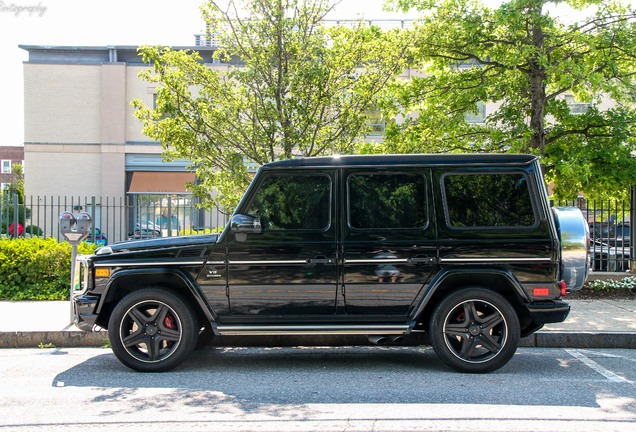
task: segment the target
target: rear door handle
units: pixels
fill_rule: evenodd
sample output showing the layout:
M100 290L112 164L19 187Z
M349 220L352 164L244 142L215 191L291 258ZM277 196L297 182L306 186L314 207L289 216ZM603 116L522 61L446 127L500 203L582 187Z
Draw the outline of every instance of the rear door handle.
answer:
M334 263L334 259L330 259L325 257L326 256L317 256L310 260L311 265L312 264L330 264Z

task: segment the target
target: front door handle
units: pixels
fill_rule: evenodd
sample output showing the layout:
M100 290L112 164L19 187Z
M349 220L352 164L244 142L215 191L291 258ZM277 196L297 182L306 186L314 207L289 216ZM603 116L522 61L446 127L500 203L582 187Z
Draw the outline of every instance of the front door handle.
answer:
M431 263L433 262L433 259L425 255L418 255L410 259L410 262L414 264Z
M310 260L311 265L312 264L333 264L335 260L333 259L326 258L325 256L317 256Z

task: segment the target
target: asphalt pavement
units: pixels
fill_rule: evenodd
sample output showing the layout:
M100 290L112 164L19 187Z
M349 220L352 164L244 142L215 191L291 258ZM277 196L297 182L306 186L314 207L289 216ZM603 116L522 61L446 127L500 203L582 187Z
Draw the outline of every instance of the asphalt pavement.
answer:
M588 300L568 300L566 295L565 300L571 304L571 313L565 322L547 325L538 332L522 340L521 346L529 347L558 348L636 348L636 299ZM14 302L2 301L0 305L0 348L19 348L45 346L66 347L101 346L107 344L107 332L83 332L71 324L69 301L22 301ZM367 344L366 338L360 336L350 337L276 337L266 341L261 338L260 343L253 337L232 336L213 339L213 345L222 346L279 345L355 345Z

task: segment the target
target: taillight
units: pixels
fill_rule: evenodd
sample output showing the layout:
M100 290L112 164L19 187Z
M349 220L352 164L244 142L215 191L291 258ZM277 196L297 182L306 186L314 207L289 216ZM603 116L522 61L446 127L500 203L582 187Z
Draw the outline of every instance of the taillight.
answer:
M559 286L560 284L561 290L561 296L565 296L566 294L566 283L563 281L558 282Z

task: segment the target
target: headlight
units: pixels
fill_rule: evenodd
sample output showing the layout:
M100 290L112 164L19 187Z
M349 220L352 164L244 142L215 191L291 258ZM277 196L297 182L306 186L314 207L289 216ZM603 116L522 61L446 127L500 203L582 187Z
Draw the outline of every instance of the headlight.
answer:
M88 262L84 256L78 256L76 260L73 278L73 294L82 294L88 289L89 285L89 267Z

